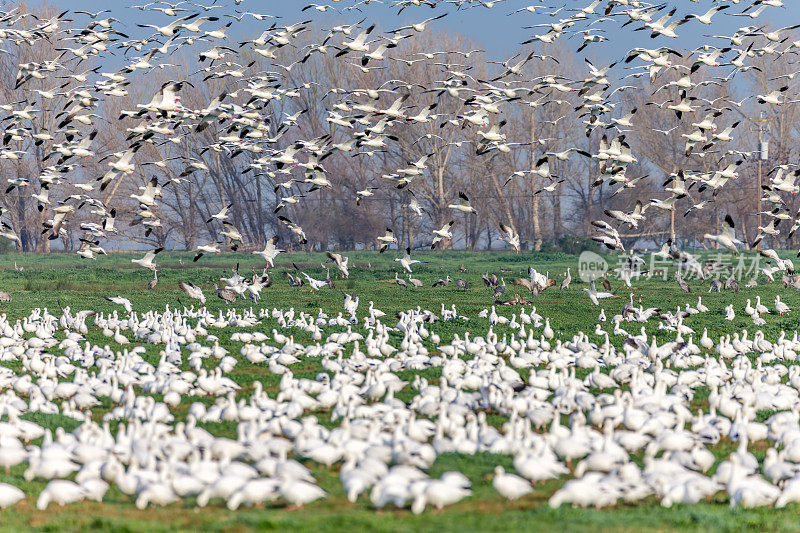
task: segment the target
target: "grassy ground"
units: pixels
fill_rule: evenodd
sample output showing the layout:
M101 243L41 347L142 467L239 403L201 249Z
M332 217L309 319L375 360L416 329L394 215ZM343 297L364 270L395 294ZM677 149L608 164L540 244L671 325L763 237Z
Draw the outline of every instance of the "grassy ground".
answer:
M513 471L510 457L481 454L474 456L441 455L430 473L434 476L456 468L472 479L474 495L440 513L428 512L417 517L406 511L389 510L375 511L363 497L356 505L346 502L336 467L331 471L306 462L330 497L298 511L288 511L279 506L230 512L218 500L198 511L192 499L164 508L136 510L129 498L112 487L102 504L86 503L35 511L35 496L45 483L23 481L24 464L0 475L0 481L17 485L30 495L24 503L0 512L0 529L136 530L141 531L211 529L216 530L268 529L310 531L351 529L377 531L461 530L465 531L516 530L677 529L796 529L797 506L778 511L729 509L724 494L705 504L664 509L653 499L635 506L624 505L604 510L550 509L545 502L564 480L539 485L533 495L508 504L491 487L491 472L498 463ZM204 258L194 265L188 252L160 255L159 286L152 292L145 290L150 273L129 263L142 254L117 254L88 263L72 255L0 255L0 289L13 294L14 301L1 308L11 319L26 316L33 307L45 307L56 315L60 305L108 312L116 307L103 299L117 294L130 298L136 311L190 303L176 285L179 280L191 281L206 288L210 309L222 309L223 302L215 298L211 284L238 262L243 275L263 265L259 257L243 254ZM370 300L388 314L418 306L435 311L455 303L460 314L472 317L491 303L491 291L483 286L479 275L488 271L504 276L509 286L505 297L516 291L530 299L526 290L509 285L514 277L525 277L528 264L561 280L568 265L575 271L578 258L564 255L446 252L416 254L428 263L416 265L414 276L425 282L425 288L404 290L390 282L399 268L394 251L381 255L369 252L351 252L351 280L337 280L337 287L361 297L360 317L365 313ZM705 327L712 337L754 327L743 311L744 300L759 295L769 308L777 293L794 310L783 317L769 315L763 330L772 341L785 329L790 336L800 323L800 292L770 283L761 275L757 289L743 289L738 297L728 292L707 294L708 284L690 283L711 311L687 321L700 335ZM295 253L281 256L272 274L273 286L263 291L261 302L237 301L236 307L293 307L313 314L320 308L333 316L342 311L342 293L325 289L312 295L307 288L291 289L282 274L295 263L314 277L322 278L324 254ZM582 330L592 335L600 308L592 307L581 288L587 286L576 281L568 292L550 288L531 303L547 318L559 337L568 337ZM643 297L644 306L656 305L668 310L697 301L697 295L681 293L671 275L669 282L657 279L635 281L632 292ZM241 396L247 397L257 379L271 396L277 391L278 378L242 359L230 376L242 386ZM485 334L486 321L440 323L429 328L447 341L456 333ZM46 426L73 429L78 422L61 416L32 414L25 417ZM619 311L630 293L617 281L611 280L618 297L601 302L609 317ZM453 283L448 288L431 288L433 281L448 274L473 283L469 291L458 291ZM296 377L314 377L321 368L316 360L306 360L292 367ZM235 437L235 424L223 423L204 425L213 434ZM691 404L694 411L707 406L707 391L700 388ZM734 447L725 440L712 449L721 461ZM733 302L738 316L732 323L724 320L723 307ZM675 335L658 330L655 320L645 327L662 341ZM242 343L229 342L230 330L221 336L232 355L237 355ZM94 329L88 339L100 345L113 344ZM187 399L174 413L180 420L194 399ZM438 368L421 372L428 380L437 380ZM509 317L520 308L503 306L497 311ZM257 328L271 333L275 321L267 320ZM763 458L763 442L752 445L756 457ZM149 360L154 362L158 347L148 347ZM294 338L308 342L308 336L297 330ZM397 396L408 402L412 394L407 390ZM94 410L97 420L111 406ZM500 425L505 419L496 414L489 419ZM640 326L629 324L624 326L635 334ZM20 272L13 269L14 262L25 268ZM497 326L498 334L511 331Z

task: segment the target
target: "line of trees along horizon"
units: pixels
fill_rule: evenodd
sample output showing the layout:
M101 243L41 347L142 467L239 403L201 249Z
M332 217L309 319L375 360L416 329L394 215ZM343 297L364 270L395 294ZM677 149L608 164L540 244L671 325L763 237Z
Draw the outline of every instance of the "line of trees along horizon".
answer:
M430 50L471 50L480 46L465 35L432 29L400 43L377 68L366 72L330 55L314 54L300 67L288 67L304 57L304 46L323 40L320 27L300 35L294 45L278 49L274 61L242 49L240 60L253 63L248 73L273 73L268 90L276 95L264 109L273 149L280 150L298 141L329 135L333 143L344 142L364 125L346 128L328 122L334 104L346 95L354 104L366 101L357 89L400 88L379 98L384 106L405 92L415 111L437 102L430 122L389 125L385 131L397 137L385 150L337 152L322 162L332 186L274 214L282 196L303 193L309 185L292 182L312 171L302 167L255 169L251 167L263 153L245 151L235 155L217 147L218 136L225 135L225 124L216 124L201 131L164 119L165 141L145 144L135 155L136 171L103 191L90 192L117 210L117 234L110 242L189 249L217 240L221 226L204 221L231 202L230 219L253 249L278 233L282 246L297 249L370 249L387 226L393 228L403 247L429 247L434 230L455 219L453 246L466 249L497 248L501 222L518 231L524 248L537 250L570 235L587 238L591 233L590 221L601 218L604 209L630 210L637 199L666 198L662 183L675 171L711 172L742 156L713 153L685 156L682 134L691 131L691 120L678 121L672 112L647 104L676 98L677 88L656 89L679 78L672 70L650 84L646 77L611 81L638 87L618 92L615 111L620 117L636 107L632 131L623 132L639 162L628 169L629 179L645 176L635 187L615 195L609 186L592 187L599 162L572 153L566 162L550 156L551 172L560 179L553 192L536 193L551 182L530 174L513 178L514 172L530 170L540 157L572 148L595 152L604 132L612 137L619 132L597 128L588 136L579 105L583 99L574 92L542 91L504 102L492 122L508 121L504 129L511 151L475 155L476 127L441 127L446 120L469 111L463 102L483 80L491 79L497 70L480 55L442 54L436 63L454 65L468 77L456 98L441 89L444 69L430 61L405 63ZM139 118L120 118L121 113L147 101L168 80L190 80L180 95L186 108L200 109L224 90L240 106L250 98L245 84L205 77L209 61L197 62L197 46L183 48L169 58L173 66L132 73L124 96L107 96L96 90L91 125L77 125L82 135L98 130L92 149L98 156L76 160L77 166L49 189L50 202L40 213L31 195L41 192L38 179L53 160L45 159L64 135L36 144L29 138L7 141L6 148L25 152L18 160L0 159L0 177L30 180L30 187L17 187L0 198L21 238L23 251L48 252L52 243L40 231L58 201L74 193L73 182L92 183L107 170L103 155L126 151L129 132L145 123ZM658 241L669 236L672 222L676 238L694 241L706 233L718 233L725 214L730 213L746 241L754 238L758 197L755 153L739 167L739 178L721 190L704 209L683 217L693 198L679 200L673 222L668 212L647 211L647 220L635 230L621 230L628 245L644 237ZM13 46L0 55L0 98L5 104L25 100L37 110L34 120L4 122L40 132L55 131L72 104L67 96L45 98L41 93L59 86L74 92L82 85L68 76L71 70L56 71L52 79L32 79L19 89L14 88L20 63L58 60L69 41L40 39L32 46ZM692 76L709 84L693 93L709 101L740 100L744 95L769 92L770 78L794 72L788 53L776 60L767 56L752 59L759 68L740 73L733 84L703 78L703 69ZM766 107L765 138L771 144L765 172L782 163L798 161L798 105L790 104ZM516 87L529 87L541 76L554 74L581 80L586 69L581 57L556 42L545 50L559 60L531 60L514 80ZM130 197L154 175L164 187L158 210L164 224L146 236L141 225L130 225L138 205ZM756 151L756 123L761 107L752 98L731 111L743 121L728 148L744 152ZM421 218L408 208L409 192L383 177L429 154L426 171L411 186L424 211ZM80 211L68 221L64 248L77 249L85 214ZM276 216L283 214L303 226L309 243L301 247ZM448 208L462 190L468 195L478 214L463 215ZM797 236L789 240L784 233L768 244L778 247L798 247ZM181 177L189 161L200 161L209 169ZM356 205L356 191L375 186L374 195ZM798 212L797 195L782 194L789 212ZM77 72L103 65L91 59L69 67ZM280 128L282 120L301 111L295 128ZM55 11L51 6L38 7L43 16Z

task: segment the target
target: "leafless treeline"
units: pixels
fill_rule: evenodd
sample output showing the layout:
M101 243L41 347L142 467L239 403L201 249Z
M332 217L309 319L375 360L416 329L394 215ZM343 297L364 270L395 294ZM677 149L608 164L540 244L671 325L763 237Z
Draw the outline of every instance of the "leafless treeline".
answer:
M27 250L48 251L49 245L40 228L58 202L76 191L53 175L48 203L40 213L32 194L41 194L38 176L47 175L48 155L63 138L46 138L70 112L81 112L80 135L97 130L92 157L77 159L67 181L91 183L105 172L104 155L125 151L131 131L150 127L169 139L146 144L135 154L136 172L96 195L117 210L118 239L188 249L216 239L220 228L205 220L231 202L231 219L249 244L259 246L277 232L289 243L290 236L273 212L283 196L304 193L309 185L298 181L322 164L333 186L280 211L304 227L311 248L369 248L387 225L395 229L403 245L424 246L430 243L430 230L455 217L447 207L461 190L468 193L478 215L458 215L454 245L475 249L495 245L500 222L514 227L528 249L567 234L589 235L589 221L601 217L603 209L630 209L635 201L664 197L663 182L678 169L708 172L742 158L738 180L715 195L695 190L679 202L673 223L676 236L689 238L716 231L725 212L733 215L751 241L757 212L756 133L760 108L752 98L738 104L744 96L769 91L770 79L793 72L795 55L753 58L755 68L739 73L734 84L708 78L701 93L710 105L729 107L741 121L728 148L741 153L685 155L683 134L692 130L691 122L651 104L676 98L676 87L658 88L680 77L670 72L650 82L646 76L612 81L613 86L635 86L614 95L619 117L636 108L632 131L624 133L639 163L627 171L628 178L644 177L635 188L615 194L608 186L592 187L597 161L570 151L568 159L555 156L573 147L593 154L606 129L597 127L588 137L581 94L548 90L528 91L546 75L582 81L586 67L581 58L558 44L547 46L551 57L530 61L512 85L498 81L497 89L514 90L490 118L492 124L505 119L508 150L476 154L476 126L442 128L444 122L472 112L463 101L483 93L498 69L481 52L455 53L480 48L465 36L430 30L389 50L389 60L360 67L356 57L347 61L317 52L300 64L312 44L323 41L319 31L304 32L293 45L277 49L274 59L242 51L248 75L269 73L271 84L257 89L268 101L259 118L269 125L258 140L269 139L271 149L283 149L301 139L320 139L331 146L346 142L372 123L361 124L356 105L369 102L365 89L390 89L379 94L382 108L406 93L407 117L434 103L429 120L405 121L400 128L388 124L384 132L392 136L381 149L351 145L352 151L336 150L323 161L283 168L258 165L259 149L232 152L217 141L226 134L225 122L201 130L168 120L153 124L124 114L150 98L166 80L189 80L181 95L184 106L198 110L225 90L230 101L242 106L253 95L253 87L229 77L220 80L212 74L226 68L224 60L198 62L196 55L204 46L184 47L168 59L173 66L145 68L129 73L125 93L108 98L71 75L94 69L113 72L115 65L70 61L63 51L69 40L38 40L34 46L12 46L0 56L0 96L4 103L27 101L34 119L8 114L0 166L3 180L29 179L31 186L14 188L1 197ZM798 105L769 106L763 124L770 149L763 173L780 164L798 160ZM141 224L130 225L137 206L129 196L156 175L165 194L158 207L163 226L146 235ZM410 193L387 176L432 153L412 188L424 212L421 218L408 208ZM657 241L670 233L670 214L651 214L629 239L651 235ZM15 88L20 64L53 61L53 75ZM553 191L537 192L552 182L530 173L515 177L549 154L550 170L559 179ZM69 220L67 247L76 247L83 214ZM350 109L339 114L352 118L350 127L330 122L340 102L349 102ZM712 202L689 218L682 214L702 198ZM32 129L40 138L15 137L13 127ZM373 187L375 195L356 205L357 191ZM91 99L91 113L75 106L76 98ZM792 214L800 207L794 194L784 199ZM204 168L182 177L193 162ZM298 124L287 134L286 117ZM414 61L435 52L435 61Z

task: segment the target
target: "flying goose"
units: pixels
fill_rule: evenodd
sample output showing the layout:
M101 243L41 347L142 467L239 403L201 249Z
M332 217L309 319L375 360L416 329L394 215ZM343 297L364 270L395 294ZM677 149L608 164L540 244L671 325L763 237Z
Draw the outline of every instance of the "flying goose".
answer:
M277 255L285 251L275 247L279 240L279 236L275 235L267 241L264 250L259 251L257 250L252 252L252 254L258 255L263 258L269 267L274 267L274 260Z
M179 281L178 285L181 290L187 294L190 298L197 299L200 303L204 305L206 300L203 292L201 288L197 286L190 282L183 281Z
M738 254L737 245L745 244L735 236L735 226L732 218L729 214L725 216L722 233L717 235L709 234L708 233L704 235L704 239L712 240L732 251L734 254Z
M300 274L305 277L308 283L312 293L323 288L328 285L328 280L319 280L312 278L306 273L301 271Z
M307 244L307 238L301 226L292 222L292 221L287 218L283 216L279 216L278 220L285 224L293 234L297 237L300 244ZM269 243L266 245L269 246Z
M436 245L441 241L446 239L451 240L453 235L451 230L454 224L454 220L452 220L444 225L441 229L433 231L434 237L431 245L431 249L435 249Z
M334 262L337 267L340 271L343 278L349 278L349 271L348 266L349 258L337 253L330 252L327 252L327 256L330 260Z
M122 306L129 315L132 311L132 304L130 300L126 298L119 296L113 297L104 297L108 301Z
M391 243L396 243L397 245L398 241L391 229L387 227L384 235L378 237L377 239L380 243L379 253L385 252L388 247Z
M591 302L595 305L599 305L599 299L603 299L613 297L613 293L609 292L598 292L596 289L594 280L591 280L589 288L582 288L587 294Z
M213 242L206 245L198 245L195 251L197 252L193 259L193 262L197 262L203 255L208 254L218 255L220 251L219 243Z
M426 261L411 259L411 251L410 247L407 247L404 255L400 258L395 258L394 260L400 263L404 271L409 274L412 273L411 265L419 263L426 263Z
M154 272L155 272L157 268L157 264L155 262L155 256L163 250L163 246L149 251L142 258L136 259L137 258L131 259L131 262Z
M504 239L512 248L517 254L520 252L520 238L518 234L515 229L502 223L500 223L499 227Z
M477 211L472 207L468 198L463 192L458 192L459 200L457 204L452 204L448 205L448 208L460 211L464 213L472 213L477 214Z

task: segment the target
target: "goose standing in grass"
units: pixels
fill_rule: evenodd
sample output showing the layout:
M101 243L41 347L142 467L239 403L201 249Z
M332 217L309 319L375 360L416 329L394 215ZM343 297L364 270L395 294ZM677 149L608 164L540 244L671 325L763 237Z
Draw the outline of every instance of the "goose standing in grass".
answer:
M231 290L224 288L219 288L217 284L214 284L214 288L216 293L218 297L227 303L234 303L236 300L236 294Z
M281 497L289 503L294 508L301 508L305 505L326 496L326 492L322 489L312 483L298 479L287 479L283 481L279 490Z
M761 303L761 299L760 295L756 295L756 302L755 309L757 313L762 314L769 314L770 312L768 308L764 305Z
M438 286L444 287L448 286L451 280L449 274L444 278L440 278L432 284L432 287L440 287Z
M515 500L533 492L533 488L528 480L512 474L507 474L505 470L501 465L494 468L494 476L492 479L492 485L501 496L509 500Z
M781 316L785 313L787 313L791 311L788 305L783 302L780 298L780 295L776 295L774 303L775 311Z
M506 289L506 285L504 279L501 277L500 283L493 288L493 298L495 301L497 300L502 296Z
M398 275L396 271L394 280L397 285L403 287L403 288L407 288L407 282L403 279L398 277Z
M14 505L25 498L25 493L15 486L5 483L0 483L0 510Z
M325 281L327 285L330 289L335 289L335 283L333 279L330 274L330 269L325 263L321 263L322 268L326 271L326 276Z
M559 290L567 290L572 280L571 273L571 267L568 267L567 270L565 277L562 281L560 285Z
M687 282L678 274L676 277L676 280L679 287L682 291L687 293L691 293L691 289Z
M62 506L69 503L73 503L84 499L86 494L85 489L78 484L68 480L57 479L51 480L45 488L40 494L35 507L40 510L45 510L49 505L51 501Z

